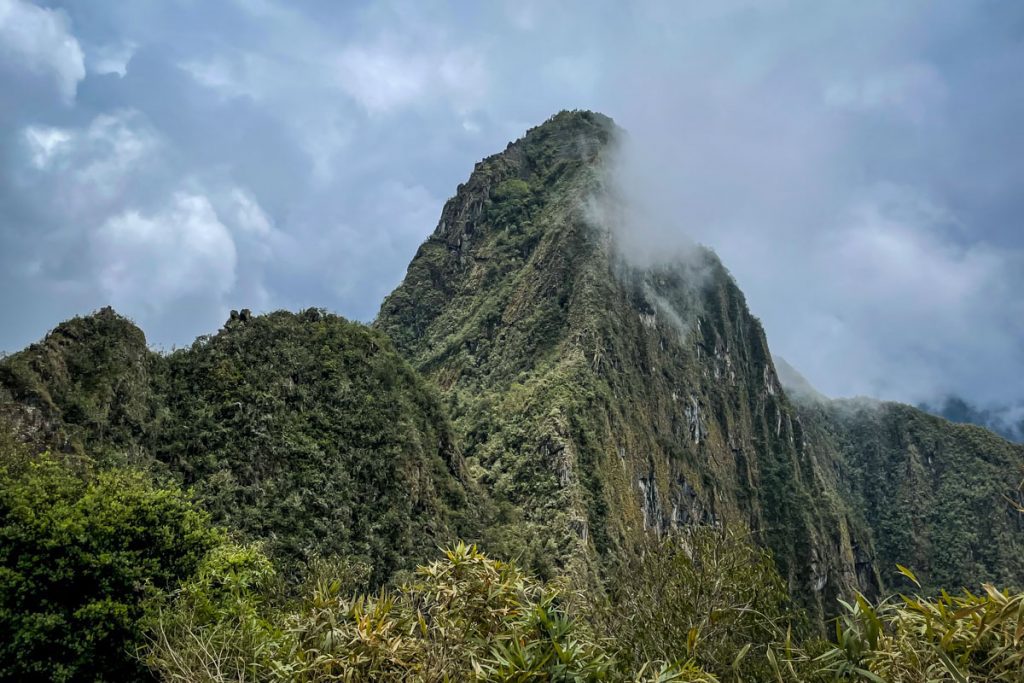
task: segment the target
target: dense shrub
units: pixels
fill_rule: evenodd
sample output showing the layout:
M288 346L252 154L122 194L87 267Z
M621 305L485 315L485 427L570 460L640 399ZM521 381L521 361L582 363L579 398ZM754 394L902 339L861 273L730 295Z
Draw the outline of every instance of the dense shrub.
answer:
M820 659L823 669L835 674L836 679L900 683L925 683L931 681L986 682L1024 680L1024 593L1012 594L985 584L981 595L966 591L959 595L951 595L943 591L936 599L902 596L872 605L861 596L846 604L846 612L837 623L837 644ZM916 584L918 579L908 570L901 568L905 576Z
M142 640L140 625L149 602L194 572L205 554L223 538L180 490L157 487L142 473L117 469L95 473L83 462L72 463L46 455L36 458L8 451L0 456L0 680L110 681L135 680L148 676L135 655Z
M370 595L347 595L344 590L345 581L333 575L315 578L301 600L274 607L265 589L274 582L268 563L253 549L237 549L226 555L213 554L194 580L185 586L171 609L161 614L155 626L148 660L166 681L228 681L261 680L296 681L600 681L605 680L714 681L690 663L674 667L646 665L636 674L624 674L608 646L566 610L564 591L531 578L512 565L487 558L472 546L460 544L446 551L443 558L418 569L413 580L399 589Z
M771 648L782 651L792 647L794 637L806 636L805 620L792 602L768 551L759 548L741 533L709 527L694 527L660 541L651 541L640 557L622 566L611 579L608 603L597 609L596 618L606 636L617 643L621 656L637 666L651 660L692 659L703 668L725 680L772 681L779 662L772 662ZM805 665L797 675L810 676Z

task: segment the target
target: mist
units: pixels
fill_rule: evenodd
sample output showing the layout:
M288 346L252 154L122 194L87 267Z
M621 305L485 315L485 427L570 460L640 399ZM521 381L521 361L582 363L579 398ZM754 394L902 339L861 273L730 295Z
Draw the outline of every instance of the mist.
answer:
M978 82L996 82L1022 63L1020 35L1000 25L1001 17L950 3L862 4L771 4L726 3L715 8L689 11L665 8L679 34L651 30L624 61L617 81L622 97L615 120L627 130L613 166L614 183L631 209L618 237L638 264L691 250L693 241L713 248L738 281L754 314L762 319L773 352L791 361L816 389L830 396L866 396L917 403L955 395L988 407L1012 404L1024 398L1024 298L1024 261L1018 225L1024 202L1007 180L1007 153L1024 154L1024 140L1013 120L1024 114L1024 99L999 88L979 90ZM960 48L945 54L938 48L952 43Z

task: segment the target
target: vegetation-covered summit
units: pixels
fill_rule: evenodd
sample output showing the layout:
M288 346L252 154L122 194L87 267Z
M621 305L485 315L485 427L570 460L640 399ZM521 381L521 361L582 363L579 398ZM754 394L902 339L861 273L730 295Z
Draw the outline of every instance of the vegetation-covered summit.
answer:
M947 494L922 493L922 500L935 501L968 492L971 503L959 506L957 527L948 527L952 503L941 503L932 515L919 515L918 526L896 535L886 519L909 520L913 500L875 482L901 482L920 459L915 441L890 436L898 419L856 438L831 418L806 424L780 385L764 332L730 275L711 252L697 248L680 260L638 266L624 257L616 241L626 225L605 172L619 133L610 119L587 112L562 112L500 153L482 161L444 209L436 230L419 249L402 284L383 304L375 325L389 334L414 364L441 386L472 471L495 498L524 518L535 568L547 573L553 557L558 572L612 574L633 555L645 533L663 534L688 523L739 523L770 548L791 592L818 615L834 614L838 597L859 590L875 596L900 579L891 564L905 556L921 562L928 585L935 579L959 581L984 567L983 575L1024 581L1015 556L1024 537L1003 497L1014 494L1024 450L996 439L961 439L957 428L908 408L902 415L922 443L957 443L940 461L953 463L971 482L942 474L919 478L920 486L942 479ZM939 538L969 528L997 528L1007 552L931 549L926 562L916 537Z
M388 339L374 330L312 308L300 314L278 312L263 316L233 315L222 331L165 356L148 351L141 330L108 309L60 325L41 342L0 362L0 396L6 397L4 411L38 446L87 454L103 463L130 463L167 474L195 490L216 521L229 525L251 538L266 540L272 552L292 561L319 555L355 556L372 564L377 581L428 556L436 546L461 533L468 503L464 469L446 418L431 387L393 351Z

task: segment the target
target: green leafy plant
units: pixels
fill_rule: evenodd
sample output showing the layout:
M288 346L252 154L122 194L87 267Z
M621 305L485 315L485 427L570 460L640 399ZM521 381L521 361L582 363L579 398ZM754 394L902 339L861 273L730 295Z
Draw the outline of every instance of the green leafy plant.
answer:
M367 595L344 594L342 579L314 576L307 585L310 591L296 600L276 601L265 593L274 576L256 548L239 548L213 554L195 578L182 588L172 606L161 613L153 627L147 661L167 681L401 681L645 681L705 683L716 680L691 661L675 666L647 664L630 674L613 655L609 643L596 638L591 630L568 611L565 588L536 581L511 564L488 558L474 546L460 543L444 551L443 558L420 567L411 581L398 589Z
M158 487L143 473L121 469L93 472L88 462L45 455L36 458L4 452L0 465L0 635L0 680L110 681L137 680L148 676L135 654L142 641L142 624L150 602L195 572L206 553L223 541L223 533L210 526L208 518L179 489Z
M1024 670L1024 593L1012 594L985 584L981 595L966 591L959 595L951 595L943 591L935 598L901 596L871 605L859 594L852 603L844 603L847 612L837 621L836 645L818 658L823 670L841 679L869 680L878 683L922 683L945 680L961 683L973 682L1020 681ZM898 570L913 583L919 585L913 572L901 565Z
M794 631L805 636L805 619L791 601L769 553L754 545L748 536L736 530L725 530L708 527L693 527L645 547L641 560L622 566L611 580L609 601L598 608L594 619L603 626L602 633L616 642L622 655L637 666L651 660L690 659L725 680L772 681L777 667L798 676L795 666L807 658L794 656Z

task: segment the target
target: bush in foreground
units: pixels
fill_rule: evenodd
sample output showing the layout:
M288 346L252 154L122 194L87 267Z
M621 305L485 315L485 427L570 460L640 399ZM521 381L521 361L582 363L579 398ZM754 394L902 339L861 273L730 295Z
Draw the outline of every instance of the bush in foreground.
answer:
M33 457L6 447L0 458L0 680L106 681L139 680L150 676L136 655L143 641L141 624L151 601L193 573L209 550L223 541L223 534L210 526L207 517L179 490L159 487L140 472L117 469L94 473L85 462L71 462L47 455Z
M565 610L562 592L522 573L514 565L488 558L471 545L459 544L445 551L443 559L418 568L413 580L396 590L385 590L373 595L346 596L343 578L326 574L312 579L307 593L299 602L277 609L264 598L264 587L275 580L269 565L256 549L238 549L229 558L212 553L209 564L181 592L173 607L161 615L154 629L148 660L165 681L228 681L263 680L315 682L326 681L580 681L630 680L710 682L716 680L689 663L673 667L649 665L627 676L607 645Z

